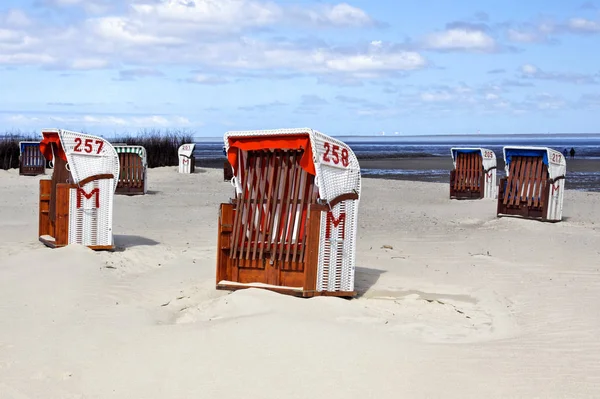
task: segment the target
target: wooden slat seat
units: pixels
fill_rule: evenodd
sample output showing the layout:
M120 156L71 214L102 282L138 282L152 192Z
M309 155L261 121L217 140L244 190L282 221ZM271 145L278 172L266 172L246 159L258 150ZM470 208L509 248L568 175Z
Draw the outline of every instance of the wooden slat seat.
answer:
M514 156L511 161L509 168L509 173L507 177L501 179L500 183L498 201L498 214L507 214L518 215L526 217L537 217L542 218L544 214L548 199L548 188L549 180L548 167L543 161L543 157L521 156Z
M133 195L138 194L145 194L146 176L146 168L140 155L136 153L121 152L119 153L120 171L116 192L114 193L121 194Z
M450 180L450 198L459 199L466 199L483 198L484 194L484 170L482 162L482 157L480 152L471 152L467 153L459 152L456 157L456 168L451 171Z

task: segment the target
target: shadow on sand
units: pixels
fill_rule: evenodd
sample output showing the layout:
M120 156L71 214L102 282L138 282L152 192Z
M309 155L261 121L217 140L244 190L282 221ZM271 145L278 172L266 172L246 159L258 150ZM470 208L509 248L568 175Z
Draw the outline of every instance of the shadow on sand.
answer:
M157 241L143 237L135 235L114 235L115 248L115 252L121 252L128 248L139 246L153 246L159 244Z
M355 272L355 289L357 293L356 298L362 297L370 288L376 284L380 277L386 271L377 269L361 267L356 267Z

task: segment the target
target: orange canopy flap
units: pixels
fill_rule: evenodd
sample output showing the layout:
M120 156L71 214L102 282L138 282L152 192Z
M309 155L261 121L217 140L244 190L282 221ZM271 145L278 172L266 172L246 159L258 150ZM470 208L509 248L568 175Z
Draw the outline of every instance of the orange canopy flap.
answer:
M43 136L43 139L40 143L40 151L48 161L53 161L52 143L56 143L57 149L58 149L57 154L59 157L65 161L67 161L67 158L61 143L58 133L54 132L42 132Z
M229 147L227 155L228 160L232 167L235 175L237 176L237 167L238 149L246 151L253 150L263 150L267 149L274 150L298 150L303 149L304 153L300 161L300 166L309 174L316 175L315 167L313 161L312 149L310 143L310 139L308 134L295 134L291 135L265 136L233 137L229 137Z

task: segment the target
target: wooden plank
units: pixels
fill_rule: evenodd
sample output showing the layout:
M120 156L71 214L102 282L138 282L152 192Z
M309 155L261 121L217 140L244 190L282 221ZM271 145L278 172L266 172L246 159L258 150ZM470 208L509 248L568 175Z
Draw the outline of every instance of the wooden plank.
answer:
M312 208L312 203L309 207L307 222L307 234L306 259L304 267L304 277L305 275L304 288L305 291L316 291L316 287L318 264L320 240L320 226L321 212Z
M297 245L295 245L292 257L293 260L297 260L298 249L304 247L305 243L304 237L302 235L306 227L306 218L304 210L306 203L307 195L306 188L308 179L309 180L310 176L307 172L303 170L303 176L300 189L300 199L298 208L296 210L299 214L300 219L297 228L293 233L297 238Z
M267 205L270 210L267 221L266 220L267 226L265 245L267 251L271 251L271 242L274 237L274 230L275 218L279 197L279 191L283 165L283 153L277 150L274 154L274 166L277 170L274 189L270 190ZM263 248L261 248L260 256L262 259L263 253Z
M516 193L517 194L520 183L520 174L522 158L520 157L513 157L514 169L514 173L511 180L512 182L511 190L509 194L510 199L508 204L512 206L515 204Z
M69 219L70 184L66 183L58 183L56 189L56 215L55 234L54 238L57 245L68 245Z
M537 162L532 162L531 164L530 179L530 183L528 187L527 196L527 206L530 207L533 205L534 201L535 186L536 182L535 175L536 177L539 170L539 163Z
M298 163L296 168L297 168L296 176L294 180L294 184L292 198L293 198L290 209L290 224L289 228L286 228L286 234L289 236L287 242L285 258L285 262L290 262L290 253L292 250L292 245L297 243L297 237L294 243L294 232L296 221L298 225L301 223L301 214L299 219L297 216L297 212L298 196L300 192L300 182L302 178L302 174L305 172ZM301 151L298 155L298 160L302 155Z
M297 153L292 151L291 164L291 168L287 178L289 184L286 184L285 198L285 206L281 208L286 210L282 211L283 218L281 227L281 240L279 244L278 253L278 260L281 261L284 257L285 244L288 239L287 235L287 231L289 220L291 219L290 210L295 179L297 173L299 168L300 168L297 162Z

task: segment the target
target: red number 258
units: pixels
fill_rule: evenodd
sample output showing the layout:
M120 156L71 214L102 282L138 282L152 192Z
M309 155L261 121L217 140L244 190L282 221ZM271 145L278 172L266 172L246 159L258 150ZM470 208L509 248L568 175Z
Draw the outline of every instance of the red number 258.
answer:
M332 145L326 141L323 145L326 152L323 155L323 161L330 163L332 162L336 165L341 162L344 167L347 167L349 164L349 154L347 149L343 148L341 151L341 158L339 153L340 147L337 145Z

